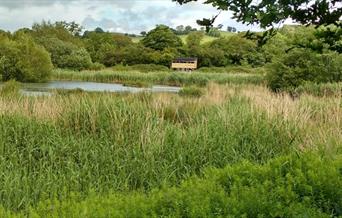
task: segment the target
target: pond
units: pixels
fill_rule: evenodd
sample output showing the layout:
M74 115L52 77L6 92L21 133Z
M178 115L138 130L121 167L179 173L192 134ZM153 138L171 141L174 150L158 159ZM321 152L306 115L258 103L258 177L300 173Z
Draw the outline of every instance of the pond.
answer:
M70 90L81 89L88 92L128 92L132 93L143 92L149 92L160 93L164 92L171 93L176 93L180 91L181 87L170 86L166 86L156 85L149 88L142 88L127 86L121 84L111 83L101 83L89 82L67 81L53 81L46 83L22 83L21 88L22 93L29 95L49 95L51 91L55 89L62 90ZM0 87L3 85L0 83Z

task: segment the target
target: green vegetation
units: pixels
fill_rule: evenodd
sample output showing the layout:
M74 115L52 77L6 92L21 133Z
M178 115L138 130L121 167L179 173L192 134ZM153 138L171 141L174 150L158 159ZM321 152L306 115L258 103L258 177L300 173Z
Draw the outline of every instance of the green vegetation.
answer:
M185 87L180 90L179 94L180 96L197 97L201 97L204 93L202 89L198 87L192 86L188 87Z
M214 26L215 17L196 21L203 26L200 31L190 26L180 26L175 29L160 24L148 32L142 31L140 41L131 40L132 35L106 32L100 28L82 33L82 27L74 22L44 22L10 33L0 31L0 76L5 83L0 85L0 217L342 217L342 84L342 36L339 6L332 8L336 1L316 1L301 7L285 7L283 3L262 1L255 7L247 7L255 2L211 0L206 2L224 10L232 10L239 21L268 27L289 17L308 26L285 26L275 32L273 28L263 33L237 33L234 27L228 27L229 34L221 31L223 25ZM126 86L147 87L158 84L182 87L178 93L87 93L81 89L69 90L55 90L46 96L30 96L20 91L20 82L41 82L49 79L120 83ZM172 60L178 57L197 57L200 69L190 73L169 70ZM302 5L297 2L285 1L285 5ZM174 0L180 3L187 3L193 0Z
M192 73L176 72L171 72L167 71L143 73L138 71L124 71L120 70L116 71L110 70L104 70L96 72L92 71L84 71L78 72L58 69L60 70L54 70L52 79L57 80L65 80L88 81L111 83L144 83L164 85L181 86L191 85L206 86L210 81L222 84L264 84L264 76L261 74L233 73L214 73L196 72Z
M342 95L342 84L341 82L339 83L325 83L321 84L313 83L306 83L300 86L296 89L293 91L298 94L303 94L303 93L312 95L317 96L332 96L341 97Z
M37 82L46 81L49 77L52 70L52 66L49 54L40 46L35 43L29 38L23 35L18 34L15 39L11 39L7 37L0 36L0 72L2 80L6 81L14 79L19 81L26 82Z
M142 41L143 45L149 48L162 51L168 48L173 48L177 49L177 48L182 46L182 42L178 36L177 38L177 35L173 33L169 27L162 25L158 25L154 30L150 31Z
M44 97L14 96L10 98L0 95L0 156L1 216L8 216L67 217L80 215L102 217L114 216L127 217L172 215L177 216L186 215L191 217L245 214L250 217L258 214L270 217L284 216L295 217L305 214L309 216L341 216L341 136L341 110L339 98L330 97L316 98L304 94L297 102L289 101L287 95L274 95L261 86L222 86L210 84L201 90L201 98L187 98L171 94L130 94L88 93L80 91L66 92ZM188 94L197 92L197 88L186 88Z
M335 187L341 187L342 176L339 171L342 163L340 156L332 161L315 155L305 154L298 156L294 155L282 157L271 161L265 165L260 165L248 162L244 162L227 167L221 170L208 170L203 177L188 179L176 188L164 188L160 190L155 190L148 195L140 193L126 195L122 194L114 194L103 196L91 195L84 200L80 200L78 196L60 202L56 199L40 203L38 207L30 211L28 215L42 217L46 216L57 217L65 216L74 217L170 217L238 217L242 215L248 217L255 217L259 216L270 217L328 217L341 215L342 192ZM1 210L2 215L6 214L5 210ZM47 210L50 206L54 205L51 209Z
M270 66L270 71L268 75L268 84L271 89L276 91L281 90L290 90L299 86L306 82L323 83L334 82L338 82L342 80L342 55L334 53L318 54L307 52L307 50L302 50L296 49L290 53L282 56L281 60L278 61L271 65Z
M262 33L236 33L220 31L222 25L210 27L220 33L221 37L214 37L211 41L206 40L211 32L199 31L189 26L180 26L175 29L162 25L158 25L150 31L143 33L144 37L139 42L134 43L129 34L111 33L98 28L93 31L86 31L81 35L80 26L74 23L60 22L53 23L44 22L35 25L30 29L21 29L14 33L1 33L0 69L3 80L15 79L22 82L35 82L46 81L49 77L52 68L51 62L57 71L82 71L72 76L68 73L61 73L53 79L70 79L115 82L119 82L139 84L138 80L142 78L141 84L151 84L155 83L173 85L205 85L209 81L220 83L260 83L260 74L266 74L267 85L275 92L291 91L308 82L319 83L340 82L342 78L340 46L342 40L341 29L338 25L320 26L284 26L276 32L272 32L271 37L268 32ZM250 76L246 77L221 75L217 76L201 74L190 76L182 76L171 74L169 68L172 61L178 57L198 57L199 72L212 73L217 72L259 74L259 76ZM143 76L131 71L146 72L154 72L154 75ZM191 77L192 82L184 81L183 77ZM169 75L160 76L160 72L169 72ZM117 71L129 73L117 75ZM108 73L110 67L114 72ZM94 71L91 76L89 71Z
M2 86L0 86L0 95L4 96L11 97L14 95L18 95L20 90L20 84L14 80L9 80Z

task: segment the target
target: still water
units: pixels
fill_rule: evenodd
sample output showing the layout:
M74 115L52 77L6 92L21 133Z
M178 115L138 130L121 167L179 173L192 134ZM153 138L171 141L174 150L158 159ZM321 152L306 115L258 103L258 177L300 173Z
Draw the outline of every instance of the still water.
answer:
M94 92L128 92L132 93L143 92L154 92L158 93L162 92L177 93L182 88L171 86L161 86L157 85L150 88L141 88L135 87L125 86L121 84L101 83L89 82L67 81L53 81L46 83L22 83L21 88L22 93L29 95L49 95L52 90L56 89L67 90L82 89L83 91ZM2 85L0 82L0 88Z

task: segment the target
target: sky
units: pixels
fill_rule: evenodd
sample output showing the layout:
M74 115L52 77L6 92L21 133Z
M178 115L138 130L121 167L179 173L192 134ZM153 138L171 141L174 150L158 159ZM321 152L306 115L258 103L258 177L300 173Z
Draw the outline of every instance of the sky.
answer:
M24 27L31 27L33 23L38 23L44 20L53 22L56 21L74 21L80 24L87 30L92 30L99 26L106 31L116 32L133 33L137 34L143 31L149 31L158 24L164 24L173 27L180 25L198 27L195 20L205 18L209 18L217 14L217 10L209 5L205 5L200 2L193 2L182 6L170 0L0 0L0 29L11 31ZM251 27L235 22L231 17L231 12L225 11L219 16L215 24L223 24L225 30L227 26L235 26L239 31L250 30L257 30L257 27Z

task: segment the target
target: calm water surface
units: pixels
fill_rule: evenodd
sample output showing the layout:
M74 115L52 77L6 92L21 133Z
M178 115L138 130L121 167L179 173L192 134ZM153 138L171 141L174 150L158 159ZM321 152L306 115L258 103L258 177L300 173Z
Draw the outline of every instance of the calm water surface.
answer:
M146 91L147 92L162 92L177 93L182 88L171 86L161 86L157 85L150 88L140 88L127 86L123 86L122 84L101 83L89 82L67 81L53 81L46 83L22 83L22 93L30 95L46 95L50 94L50 91L56 89L72 90L77 89L81 89L85 91L92 92L127 92L134 93ZM0 86L2 86L1 82Z

